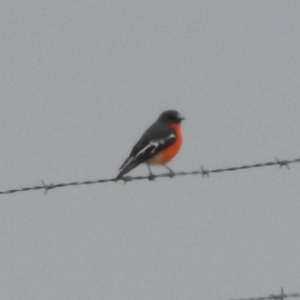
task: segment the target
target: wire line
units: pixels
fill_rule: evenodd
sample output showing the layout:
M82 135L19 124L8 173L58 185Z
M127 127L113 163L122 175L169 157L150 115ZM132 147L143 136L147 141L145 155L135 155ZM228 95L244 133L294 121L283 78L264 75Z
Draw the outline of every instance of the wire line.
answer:
M176 172L170 176L170 173L166 173L157 175L153 175L150 179L149 176L137 176L133 177L129 176L125 176L118 181L122 181L125 183L137 180L146 180L167 177L174 177L192 175L202 175L202 178L207 177L212 173L218 173L235 171L256 168L266 167L278 165L280 168L284 166L288 169L290 164L300 162L300 158L289 160L280 160L276 158L275 161L273 161L262 163L251 164L234 167L213 169L209 170L205 169L202 165L200 170ZM46 194L48 190L70 186L88 185L92 184L101 183L116 182L116 178L112 178L108 179L104 179L84 181L64 183L52 184L45 184L42 179L42 185L5 190L6 191L0 191L0 195L5 194L11 194L19 192L23 192L35 190L44 190Z

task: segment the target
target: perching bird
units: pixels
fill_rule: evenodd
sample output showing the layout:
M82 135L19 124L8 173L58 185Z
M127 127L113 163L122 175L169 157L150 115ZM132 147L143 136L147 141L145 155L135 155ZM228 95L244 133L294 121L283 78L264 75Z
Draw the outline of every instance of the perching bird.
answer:
M168 169L170 173L170 177L174 177L174 172L168 167L166 165L178 152L181 146L183 139L181 129L181 121L185 119L175 110L169 110L163 112L156 121L145 132L133 148L129 156L121 166L116 181L122 178L123 176L142 163L146 163L149 170L149 179L153 179L155 177L151 171L150 165L155 164L162 165Z

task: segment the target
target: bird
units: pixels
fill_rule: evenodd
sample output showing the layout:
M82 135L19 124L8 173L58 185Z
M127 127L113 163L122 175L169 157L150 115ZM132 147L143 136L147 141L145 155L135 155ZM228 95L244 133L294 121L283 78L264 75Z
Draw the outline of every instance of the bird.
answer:
M129 155L119 169L119 173L116 178L116 181L120 180L125 175L142 163L146 163L149 171L149 180L153 180L155 177L151 170L150 165L163 165L169 172L169 176L172 177L176 174L166 165L177 154L181 147L183 139L181 128L181 122L185 119L177 110L168 110L161 113L158 118L144 133L132 149Z

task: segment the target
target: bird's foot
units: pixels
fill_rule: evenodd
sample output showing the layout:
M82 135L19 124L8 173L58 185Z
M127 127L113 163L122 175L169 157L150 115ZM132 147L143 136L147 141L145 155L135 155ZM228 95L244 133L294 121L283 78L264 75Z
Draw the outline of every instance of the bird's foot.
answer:
M175 174L171 169L168 176L171 178L175 177Z
M157 177L152 173L150 173L148 177L148 180L153 181L155 181L153 180Z

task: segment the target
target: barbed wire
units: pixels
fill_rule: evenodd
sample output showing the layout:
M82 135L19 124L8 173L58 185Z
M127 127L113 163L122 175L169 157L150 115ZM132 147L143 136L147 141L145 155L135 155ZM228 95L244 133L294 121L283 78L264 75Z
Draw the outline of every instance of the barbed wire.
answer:
M133 177L129 176L125 176L119 180L125 183L137 180L143 180L147 179L149 180L153 180L157 178L170 177L184 176L189 175L202 175L202 178L206 177L208 178L211 173L218 173L234 171L256 168L272 166L279 165L280 168L284 166L288 169L290 164L300 162L300 158L289 160L280 160L275 157L275 161L238 166L238 167L221 168L208 170L201 166L200 170L181 172L175 172L171 175L170 173L166 173L157 175L150 176L137 176ZM42 184L37 186L20 188L0 191L0 195L7 194L11 194L19 192L23 192L35 190L44 190L46 194L48 190L70 186L89 185L93 184L100 183L116 182L116 178L111 178L109 179L92 180L86 181L76 182L53 184L45 184L43 180L41 182Z
M236 300L267 300L271 299L280 300L284 300L286 298L298 298L300 297L300 293L284 294L284 290L285 289L281 288L281 293L277 295L271 294L270 296L264 297L255 298L239 299L233 299ZM232 298L231 300L233 300Z

